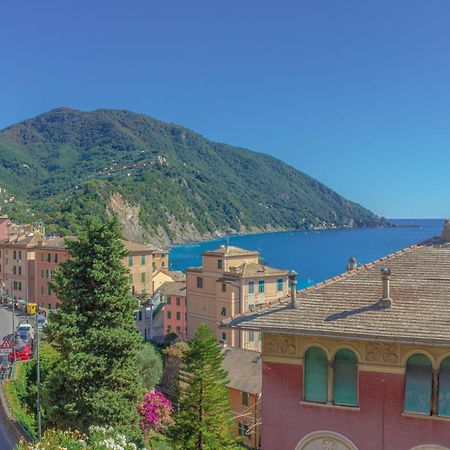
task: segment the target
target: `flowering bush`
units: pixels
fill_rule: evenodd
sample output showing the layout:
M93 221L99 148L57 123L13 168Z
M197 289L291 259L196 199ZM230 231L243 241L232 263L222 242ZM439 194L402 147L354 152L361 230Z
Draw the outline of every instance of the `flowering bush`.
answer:
M173 411L173 407L171 402L165 395L158 391L154 390L149 392L144 396L144 400L139 407L139 413L141 417L141 421L140 423L141 429L144 435L147 436L152 433L164 431L172 422L171 416Z
M116 431L111 427L105 427L93 426L89 428L89 435L84 435L75 430L71 431L49 430L45 432L41 443L28 443L21 441L16 448L16 450L137 450L136 445L128 441L124 435Z

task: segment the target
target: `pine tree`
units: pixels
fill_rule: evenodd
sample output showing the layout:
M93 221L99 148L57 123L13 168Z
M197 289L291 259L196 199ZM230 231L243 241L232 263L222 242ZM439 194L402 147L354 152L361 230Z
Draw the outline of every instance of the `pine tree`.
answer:
M221 367L223 359L220 349L211 334L211 330L205 325L201 325L198 329L196 336L190 343L189 349L186 353L183 360L183 371L185 375L181 377L178 412L175 417L175 424L171 430L172 441L177 449L184 450L201 450L238 449L237 440L232 437L232 429L234 425L226 388L227 374Z
M134 316L136 301L129 293L127 272L121 260L127 254L120 240L120 231L117 222L113 221L103 223L88 219L78 235L78 240L67 240L70 258L55 271L51 285L61 302L58 315L54 315L47 328L47 335L63 357L49 376L44 387L44 405L48 421L59 428L67 429L74 428L85 432L90 425L110 425L131 435L138 432L139 421L137 406L143 395L141 375L136 367L137 355L141 348L141 340L136 328Z

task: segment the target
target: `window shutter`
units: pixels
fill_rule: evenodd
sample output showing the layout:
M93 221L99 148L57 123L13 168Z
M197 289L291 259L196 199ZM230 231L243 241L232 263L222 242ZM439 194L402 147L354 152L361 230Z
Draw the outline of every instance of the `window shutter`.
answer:
M425 355L419 354L415 354L408 359L406 371L405 384L405 404L404 408L405 412L424 414L429 415L431 411L432 381L432 366L430 361Z
M326 353L321 348L315 347L310 347L305 354L305 369L304 374L305 378L304 383L304 398L306 401L327 403L328 391L328 362Z
M351 350L343 349L336 353L334 361L334 381L333 386L334 400L334 404L352 406L357 406L358 378L358 368L356 355Z
M450 357L443 360L440 367L439 376L439 382L438 405L438 415L443 416L450 417Z

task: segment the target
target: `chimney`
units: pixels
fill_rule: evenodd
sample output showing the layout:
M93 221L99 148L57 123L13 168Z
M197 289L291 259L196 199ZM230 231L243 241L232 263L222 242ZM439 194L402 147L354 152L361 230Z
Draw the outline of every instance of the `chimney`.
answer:
M443 230L441 235L441 239L446 242L450 242L450 220L448 219L447 218L444 222L444 225Z
M381 272L382 280L382 296L379 302L382 306L388 307L392 307L393 302L390 296L390 278L391 272L389 268L387 267L383 267L380 272Z
M297 307L296 300L296 293L297 277L297 273L293 270L291 270L288 275L289 286L290 290L290 307L294 309L298 308Z
M8 238L9 234L9 230L8 217L6 216L0 216L0 240L3 240Z
M357 266L357 262L356 258L352 256L348 261L347 266L347 271L350 271L356 268Z

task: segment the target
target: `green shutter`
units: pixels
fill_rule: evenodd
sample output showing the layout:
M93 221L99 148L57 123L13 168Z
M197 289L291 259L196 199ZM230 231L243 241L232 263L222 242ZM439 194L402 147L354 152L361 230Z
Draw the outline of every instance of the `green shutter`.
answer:
M443 416L450 417L450 357L443 360L440 367L439 376L439 382L438 405L438 415Z
M358 368L356 355L350 350L346 349L342 349L336 353L334 361L334 380L333 384L334 400L334 404L352 406L357 406L358 378Z
M424 414L429 415L431 411L432 379L432 366L430 361L425 355L419 354L414 354L408 360L406 369L405 386L405 404L404 408L405 412Z
M304 398L306 401L319 402L327 402L328 392L328 362L326 353L322 349L315 347L310 347L305 354L305 365Z

